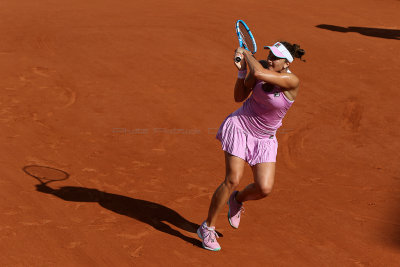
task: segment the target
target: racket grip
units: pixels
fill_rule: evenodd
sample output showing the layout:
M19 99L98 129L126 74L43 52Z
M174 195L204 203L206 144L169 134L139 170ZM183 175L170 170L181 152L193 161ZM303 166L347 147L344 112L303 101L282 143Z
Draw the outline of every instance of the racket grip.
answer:
M240 57L235 57L235 62L238 63L242 60L241 59Z

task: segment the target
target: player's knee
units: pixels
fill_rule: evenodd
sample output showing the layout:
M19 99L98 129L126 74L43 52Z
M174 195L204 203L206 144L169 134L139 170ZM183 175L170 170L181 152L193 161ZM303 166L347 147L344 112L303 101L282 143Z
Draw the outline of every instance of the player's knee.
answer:
M266 197L271 194L273 187L268 185L259 185L259 188L260 194L262 197Z
M224 183L231 189L235 189L239 184L241 177L241 175L237 174L230 174L225 178L225 182Z

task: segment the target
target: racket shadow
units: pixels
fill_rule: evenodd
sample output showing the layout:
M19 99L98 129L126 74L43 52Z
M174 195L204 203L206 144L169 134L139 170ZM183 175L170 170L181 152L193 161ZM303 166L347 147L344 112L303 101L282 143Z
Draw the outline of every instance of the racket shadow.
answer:
M40 183L36 185L36 190L41 193L50 194L59 198L65 201L76 202L96 202L104 208L119 214L129 217L147 224L155 229L179 238L198 247L202 247L202 244L200 240L184 235L179 231L170 227L166 222L182 230L195 234L199 225L189 221L173 210L160 204L144 200L129 197L121 195L104 192L93 188L89 188L72 186L64 186L56 189L43 182L37 177L26 171L26 167L23 167L24 172L40 181ZM60 171L61 173L65 173L64 171ZM40 166L34 166L37 168Z

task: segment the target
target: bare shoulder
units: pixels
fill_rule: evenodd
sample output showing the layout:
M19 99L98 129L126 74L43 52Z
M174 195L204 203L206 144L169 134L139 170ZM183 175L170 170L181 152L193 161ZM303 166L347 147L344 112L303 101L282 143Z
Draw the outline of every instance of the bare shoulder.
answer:
M289 72L291 73L285 73L288 75L289 79L291 79L292 80L294 85L297 85L293 87L296 88L297 88L300 82L299 78L298 77L298 76L293 73Z
M285 73L289 76L287 76L290 81L289 84L292 85L288 88L284 88L283 91L283 92L288 99L292 101L294 101L297 96L300 82L299 77L292 73Z

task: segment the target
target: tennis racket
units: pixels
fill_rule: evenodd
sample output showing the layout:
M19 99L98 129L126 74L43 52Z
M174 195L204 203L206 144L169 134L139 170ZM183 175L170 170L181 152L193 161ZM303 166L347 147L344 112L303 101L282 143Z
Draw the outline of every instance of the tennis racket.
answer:
M253 54L255 54L257 50L257 46L254 38L252 33L249 28L243 20L238 20L236 23L236 30L239 42L240 47L242 47L249 51ZM236 56L235 61L240 63L241 59L241 58Z

